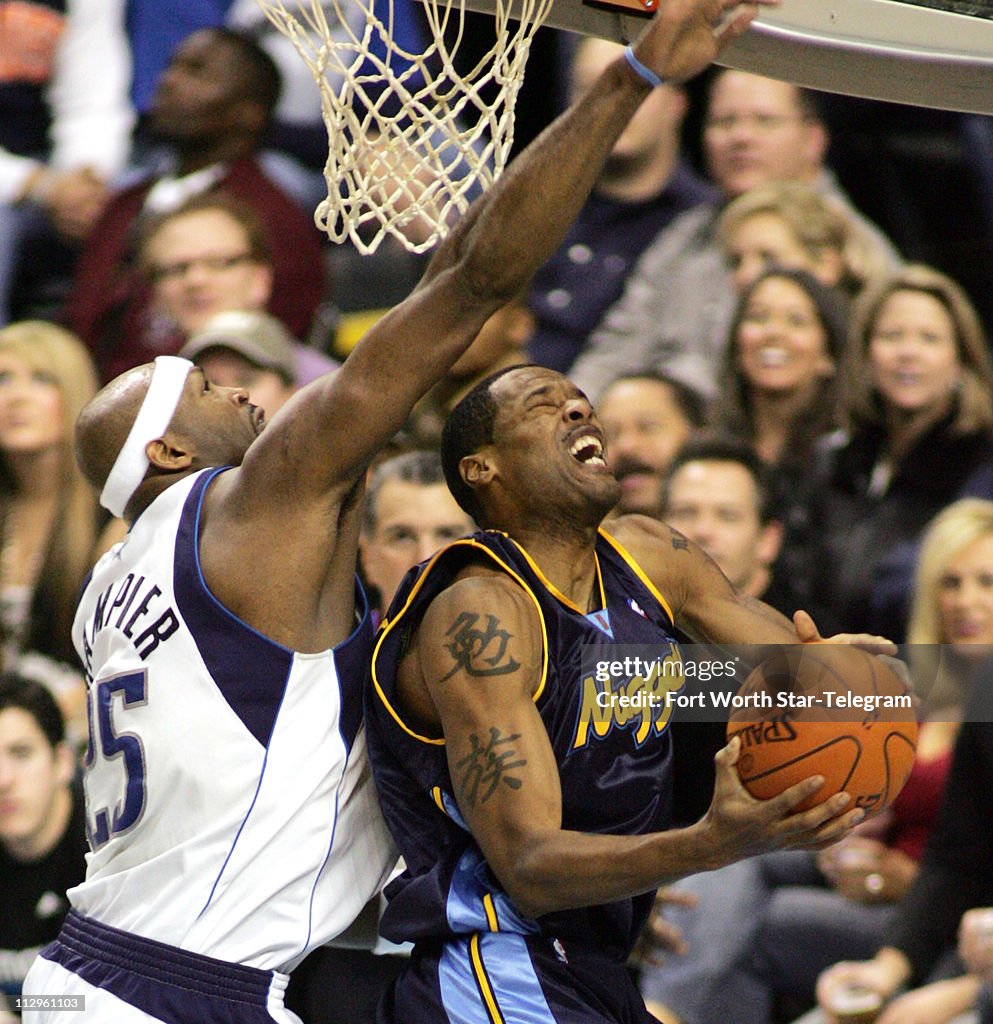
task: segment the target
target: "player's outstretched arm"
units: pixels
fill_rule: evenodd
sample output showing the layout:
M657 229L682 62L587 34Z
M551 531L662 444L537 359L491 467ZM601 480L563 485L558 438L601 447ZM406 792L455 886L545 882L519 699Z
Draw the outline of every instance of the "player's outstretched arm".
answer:
M824 639L807 612L797 612L792 622L765 602L742 594L733 586L710 557L698 546L672 527L645 516L629 515L613 521L608 529L630 552L669 601L681 630L696 642L751 644L832 642L853 644L877 654L893 655L897 646L887 638L866 634L843 633Z
M819 787L818 780L805 780L769 802L754 799L741 786L734 768L734 747L720 753L715 801L707 817L691 828L639 836L610 836L563 830L562 799L557 764L533 697L542 681L542 651L537 613L527 596L508 579L484 576L459 580L432 603L419 629L405 671L415 672L431 706L420 710L439 721L445 738L449 770L460 811L498 878L521 913L534 918L553 911L591 905L635 895L705 868L715 868L745 856L780 848L816 848L841 836L854 822L854 813L841 816L848 798L842 793L807 811L793 814L793 809ZM401 674L401 692L413 684Z
M352 479L403 424L415 402L448 370L494 311L518 294L559 243L587 197L613 145L651 87L620 57L579 102L570 108L520 155L487 193L479 199L438 248L421 283L413 294L374 326L334 376L304 389L268 429L271 436L251 454L278 453L294 477L283 493L288 504L305 491L318 492ZM705 68L728 40L746 26L756 6L749 6L715 32L735 3L730 0L667 0L635 46L639 61L662 78L681 81ZM779 0L757 0L772 5Z

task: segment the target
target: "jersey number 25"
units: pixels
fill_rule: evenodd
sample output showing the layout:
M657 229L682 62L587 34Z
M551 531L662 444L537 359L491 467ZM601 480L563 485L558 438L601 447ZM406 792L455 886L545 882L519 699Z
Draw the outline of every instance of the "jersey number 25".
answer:
M96 850L111 838L131 829L141 818L145 803L145 762L144 751L140 738L135 734L115 729L115 708L126 709L144 705L147 700L147 673L143 670L120 675L95 683L95 693L89 702L89 742L84 764L88 772L94 769L98 758L107 760L122 759L125 776L124 799L112 808L91 808L87 824L88 838L92 849Z

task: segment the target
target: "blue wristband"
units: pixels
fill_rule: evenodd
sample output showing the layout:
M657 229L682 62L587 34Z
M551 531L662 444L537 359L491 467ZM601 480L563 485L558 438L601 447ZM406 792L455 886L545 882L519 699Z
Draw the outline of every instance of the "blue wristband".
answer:
M638 60L633 51L633 47L629 45L624 48L624 55L629 65L641 79L653 87L657 87L663 85L663 79L653 71Z

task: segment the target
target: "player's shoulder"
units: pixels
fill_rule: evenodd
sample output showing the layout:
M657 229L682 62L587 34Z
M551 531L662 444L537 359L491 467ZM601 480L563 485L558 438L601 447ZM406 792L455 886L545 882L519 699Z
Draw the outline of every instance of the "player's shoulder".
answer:
M659 552L659 545L671 546L674 538L683 538L678 531L654 518L643 514L628 513L619 515L608 520L603 525L603 531L611 538L625 547L636 560L657 556Z
M537 611L534 604L520 584L491 562L478 558L474 558L458 568L451 580L432 598L424 616L419 634L433 634L439 629L447 632L456 622L463 623L470 619L487 622L515 623L517 628L537 623Z
M450 604L472 604L484 608L491 606L508 606L531 607L530 602L522 586L505 571L490 561L478 557L471 559L459 568L446 588L435 598L435 602L442 600Z
M676 529L654 518L639 514L625 514L612 519L603 525L604 532L627 553L628 558L659 591L664 592L673 614L681 606L688 589L698 577L702 563L707 560L701 550Z

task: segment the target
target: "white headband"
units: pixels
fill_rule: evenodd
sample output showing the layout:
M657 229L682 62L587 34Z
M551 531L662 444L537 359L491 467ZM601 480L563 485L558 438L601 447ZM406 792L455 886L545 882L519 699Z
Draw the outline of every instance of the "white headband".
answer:
M100 497L100 504L118 518L123 516L127 504L143 480L149 464L146 448L150 442L161 437L168 427L179 403L187 377L194 364L185 359L172 356L156 357L148 390L126 440L123 445L108 476Z

